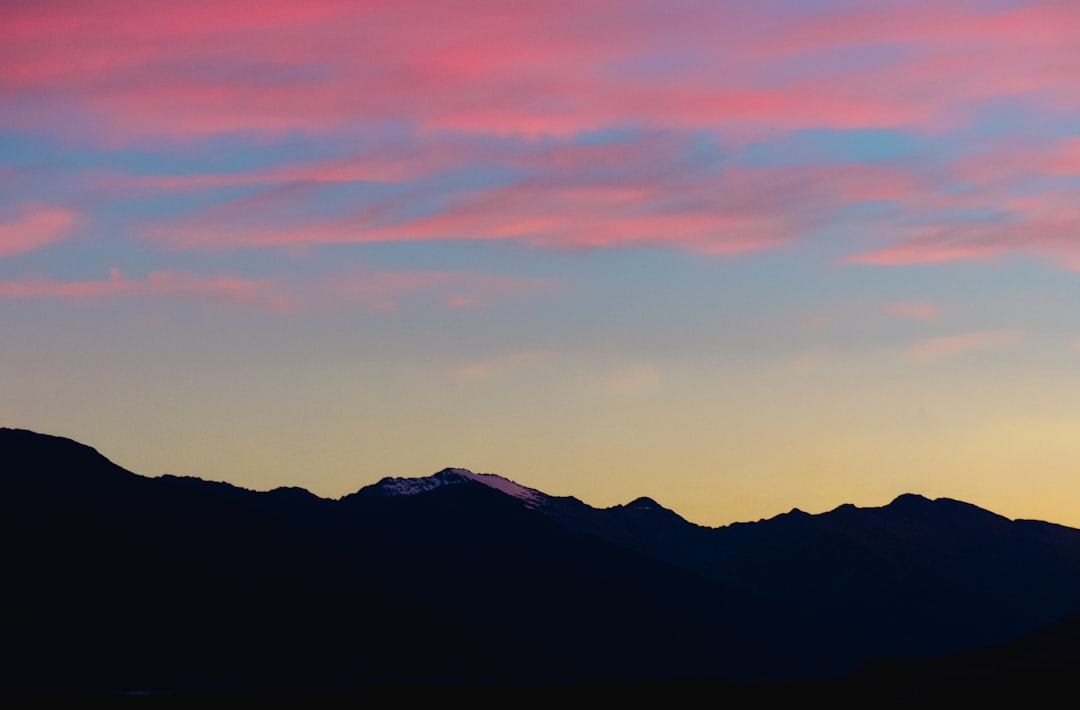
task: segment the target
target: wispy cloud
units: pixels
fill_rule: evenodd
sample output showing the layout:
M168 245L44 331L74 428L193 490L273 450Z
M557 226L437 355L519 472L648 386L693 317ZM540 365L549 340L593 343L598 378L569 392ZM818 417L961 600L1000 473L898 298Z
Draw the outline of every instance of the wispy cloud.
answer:
M878 230L879 235L893 237L888 244L846 256L846 263L896 266L994 260L1014 254L1036 255L1072 271L1080 267L1080 190L1075 185L1075 176L1080 174L1080 138L1068 137L1024 147L995 144L946 164L937 175L938 188L911 193L900 201L896 221ZM920 215L917 223L911 215Z
M512 353L463 365L453 369L450 374L455 378L464 379L486 379L503 376L542 362L547 361L554 357L555 352L544 350L532 350Z
M107 278L96 280L60 281L46 279L0 280L0 298L14 299L43 298L81 301L124 296L182 298L228 303L250 303L277 309L287 309L289 304L273 279L253 279L230 275L203 276L189 272L169 270L152 271L142 278L129 278L113 267Z
M889 315L926 321L932 321L937 319L940 314L940 309L933 303L926 301L899 301L885 305L885 312Z
M396 307L401 298L411 295L425 295L445 308L480 304L493 297L540 292L554 287L556 282L542 279L510 277L480 273L445 271L400 271L357 268L310 280L282 276L253 278L232 274L203 275L179 270L156 270L137 278L128 277L113 267L106 279L59 281L43 278L0 280L0 299L53 299L73 301L91 301L109 298L144 297L243 305L279 312L293 312L350 307L381 310Z
M820 224L847 205L860 201L900 199L920 190L911 171L888 165L845 164L756 167L729 165L719 169L694 163L691 141L649 134L603 145L559 145L549 148L510 151L502 157L519 175L507 183L440 195L436 188L413 188L350 212L313 218L304 212L311 199L311 186L276 186L189 215L145 227L145 238L168 247L212 250L305 244L455 239L486 240L516 239L540 247L575 249L611 246L664 245L702 253L737 254L781 244ZM432 205L417 215L417 203Z
M970 332L924 339L913 344L906 349L904 354L907 359L915 361L928 361L969 351L1001 347L1019 342L1023 336L1019 331L1005 329L1001 330Z
M498 275L479 272L427 270L384 270L361 268L323 278L315 288L320 292L319 301L342 304L352 303L381 308L396 307L398 299L409 294L428 294L444 306L456 308L477 306L493 299L544 293L559 288L559 281L552 279Z
M1025 253L1044 257L1069 270L1080 269L1080 209L1071 204L1063 205L1059 195L1043 195L1037 198L1027 198L1028 206L1013 203L1011 213L1002 217L1000 221L984 221L948 224L914 230L915 236L878 249L848 256L846 262L890 266L929 264L963 261L986 261L1014 253ZM1040 203L1041 210L1035 207L1034 202Z
M6 221L0 221L0 258L7 257L36 250L65 239L76 222L77 217L74 211L59 207L35 203L21 204L13 216Z
M78 182L85 189L115 191L124 193L202 191L241 186L270 186L300 183L311 185L327 185L365 181L394 183L408 181L496 154L489 151L485 153L464 142L421 140L413 143L383 146L345 157L287 162L257 169L213 172L171 173L160 172L135 174L92 172L84 173Z

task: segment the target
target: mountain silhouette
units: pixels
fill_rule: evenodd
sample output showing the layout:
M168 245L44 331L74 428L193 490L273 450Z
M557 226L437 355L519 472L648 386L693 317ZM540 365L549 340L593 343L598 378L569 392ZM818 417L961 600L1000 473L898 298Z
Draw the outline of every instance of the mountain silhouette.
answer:
M210 691L350 689L385 683L538 686L583 682L706 679L737 681L839 676L876 658L954 653L1002 642L1080 612L1080 531L1047 523L1011 520L962 502L905 495L878 509L846 505L818 516L794 511L767 520L710 528L692 524L648 497L603 510L525 487L501 477L452 468L418 479L388 478L335 501L293 487L260 492L194 478L145 478L116 466L87 446L66 439L0 428L0 484L5 492L4 537L5 602L14 619L4 633L11 660L0 671L1 687L12 690L205 692Z

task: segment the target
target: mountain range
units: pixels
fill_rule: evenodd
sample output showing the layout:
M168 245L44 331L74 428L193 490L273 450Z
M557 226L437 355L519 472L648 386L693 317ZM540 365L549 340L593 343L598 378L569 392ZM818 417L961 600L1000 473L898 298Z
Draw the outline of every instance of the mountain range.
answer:
M294 487L261 492L193 478L139 476L114 465L87 445L24 430L0 429L3 553L6 662L0 671L0 689L105 692L158 691L177 692L357 689L379 684L535 687L578 683L712 680L729 683L911 673L980 663L931 658L989 658L1008 667L1013 642L1035 659L1031 638L1075 638L1080 610L1080 530L1038 521L1011 520L964 502L905 494L876 509L845 505L815 516L796 510L769 519L714 528L696 526L649 498L599 510L571 497L551 496L498 476L451 468L420 478L387 478L336 501Z

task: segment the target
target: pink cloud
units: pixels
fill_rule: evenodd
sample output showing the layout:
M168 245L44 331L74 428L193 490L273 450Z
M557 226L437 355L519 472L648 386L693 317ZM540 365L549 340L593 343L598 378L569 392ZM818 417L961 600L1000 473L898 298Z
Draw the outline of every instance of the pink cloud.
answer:
M317 300L334 304L355 304L382 309L395 308L400 299L411 294L433 294L444 306L457 308L476 306L497 297L522 296L550 291L558 286L557 282L550 279L523 277L511 277L473 272L426 270L398 271L383 271L371 269L355 269L348 273L324 279L318 288L323 291Z
M6 222L0 222L0 258L36 250L64 239L76 221L76 214L70 210L42 204L22 204L18 210L18 216Z
M403 182L456 166L481 154L466 145L427 142L395 149L386 147L347 157L281 164L256 170L208 173L130 175L114 173L88 173L80 181L84 188L115 190L129 192L161 192L194 191L236 186L285 185L298 183L311 185L356 182L360 181Z
M730 165L719 171L703 170L685 160L690 147L685 138L646 136L606 145L566 145L507 153L504 159L524 172L521 177L505 185L474 189L449 202L444 197L435 201L438 206L420 215L409 213L439 194L420 186L348 214L312 219L303 213L312 188L309 184L280 185L174 220L146 227L146 238L170 247L216 250L247 247L411 240L458 239L488 240L519 239L535 245L564 249L635 245L667 245L704 253L733 254L757 250L784 242L819 224L843 206L867 200L906 200L925 193L927 188L910 171L895 166L859 164L754 167Z
M855 254L846 258L846 262L853 263L896 266L901 265L929 264L969 260L983 260L997 256L1009 250L1007 240L998 237L1002 230L998 225L980 225L976 224L925 230L922 235L873 251Z
M143 278L129 278L114 267L107 278L98 280L60 281L45 279L0 280L0 299L44 298L79 301L116 297L166 298L221 304L245 305L278 312L290 312L358 306L370 309L394 308L403 297L414 294L432 297L447 307L475 306L496 297L534 294L553 289L558 283L547 279L502 276L482 273L425 270L405 271L384 271L363 268L328 276L310 283L278 277L251 278L228 274L205 276L183 271L169 270L151 271Z
M949 171L954 178L972 184L1010 185L1035 175L1042 176L1057 176L1080 175L1080 137L1073 136L1038 145L995 145L982 152L962 158L949 167Z
M1080 39L1076 8L1057 0L989 11L978 3L911 3L884 7L856 5L813 17L779 13L767 3L734 9L725 3L688 12L661 12L661 4L584 0L571 4L494 4L472 0L367 4L329 0L303 2L232 0L162 3L109 0L78 5L44 0L6 7L0 46L0 97L70 102L100 115L98 129L117 141L151 135L193 135L232 131L318 130L366 121L402 120L421 128L508 133L573 133L627 122L670 127L769 125L781 127L938 126L970 110L971 103L1002 96L1021 96L1062 112L1077 109L1073 49ZM790 74L789 65L824 49L853 55L842 67ZM674 74L627 71L623 66L668 53L691 58L686 68ZM855 62L864 48L901 47L889 62ZM64 130L44 107L36 118Z
M551 359L554 354L549 351L536 350L518 352L498 357L470 363L454 369L451 374L454 378L463 379L486 379L502 376Z
M925 226L907 230L911 236L884 247L847 256L845 262L889 266L942 263L969 260L987 260L1013 253L1025 253L1043 257L1069 270L1080 270L1080 208L1076 204L1077 190L1068 190L1011 198L999 198L998 208L1005 212L996 222L987 220Z
M175 297L226 303L248 303L278 309L288 309L289 303L276 289L274 281L269 279L249 279L232 275L206 277L188 272L167 270L152 271L140 279L128 278L113 267L107 279L62 282L48 279L0 280L0 298L52 298L78 301L117 296Z
M917 361L926 361L974 350L1000 347L1019 342L1023 336L1016 330L995 330L989 331L972 332L931 338L918 341L907 348L904 354L907 359Z
M1080 34L1080 13L1074 4L1057 0L1030 2L1010 8L991 9L977 3L906 3L887 6L857 5L852 10L817 15L787 34L778 33L772 49L796 54L802 51L860 45L904 47L904 57L866 71L837 72L824 77L824 85L843 94L858 90L872 104L883 105L900 96L918 105L923 115L918 124L930 128L954 122L987 100L1008 97L1024 99L1045 110L1074 111L1080 102L1068 79L1075 72L1075 47Z
M878 234L896 234L892 243L845 257L845 262L884 265L928 264L961 261L984 261L1012 254L1035 255L1072 270L1080 269L1080 190L1073 185L1073 176L1080 175L1080 138L1074 136L1030 144L990 144L978 153L966 155L945 166L935 180L924 178L924 190L919 185L897 199L897 223L876 225ZM961 222L953 216L956 209L985 214L979 218ZM923 223L910 225L911 215L919 215Z
M940 313L939 309L935 304L925 301L902 301L888 304L885 308L886 313L890 315L927 321L932 321L937 319Z
M827 224L845 206L867 201L896 203L882 222L901 232L895 242L848 257L847 262L896 265L984 259L1012 252L1034 253L1073 268L1079 263L1070 208L1056 197L1025 190L1027 205L1014 196L1021 176L1070 176L1080 173L1080 138L1035 150L989 151L948 167L951 183L893 165L826 165L761 168L727 164L714 174L694 167L683 129L709 129L724 135L812 128L897 127L925 132L958 126L990 102L1007 98L1040 111L1072 116L1080 107L1075 81L1080 9L1061 0L991 8L976 2L843 4L827 13L779 12L771 3L705 5L692 12L670 12L664 4L583 0L571 4L497 3L463 0L358 3L341 0L229 0L164 3L105 0L82 4L43 0L5 7L0 36L0 124L67 135L74 128L106 141L193 140L235 130L264 135L405 125L408 141L335 160L304 161L244 171L180 175L92 176L100 188L139 191L203 190L246 185L263 190L208 210L146 227L144 236L168 247L209 249L425 239L514 239L557 249L663 244L703 253L736 254L773 247ZM325 185L366 180L399 183L478 162L502 168L508 184L449 195L424 194L425 186L362 209L313 216L312 198ZM601 145L572 145L550 139L627 125L654 131L649 137ZM1001 219L957 225L938 212L959 206L1003 211ZM39 225L18 240L0 231L0 256L42 244L50 229ZM528 137L529 149L462 141L458 131Z

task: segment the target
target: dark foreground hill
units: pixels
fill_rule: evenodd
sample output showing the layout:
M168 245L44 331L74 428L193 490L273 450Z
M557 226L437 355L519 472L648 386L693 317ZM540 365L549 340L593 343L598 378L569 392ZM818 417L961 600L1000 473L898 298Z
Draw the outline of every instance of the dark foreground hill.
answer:
M769 520L714 529L693 525L647 498L600 511L572 498L552 497L503 479L452 469L422 479L387 479L335 502L295 489L256 492L190 478L145 478L122 470L88 447L64 439L3 428L0 432L4 597L8 618L0 682L6 690L166 691L179 692L313 690L343 691L387 684L492 687L552 686L577 683L763 680L837 676L877 657L949 653L1000 642L1080 610L1080 531L1031 521L1012 521L960 502L903 496L884 508L843 507L817 517L795 511Z

